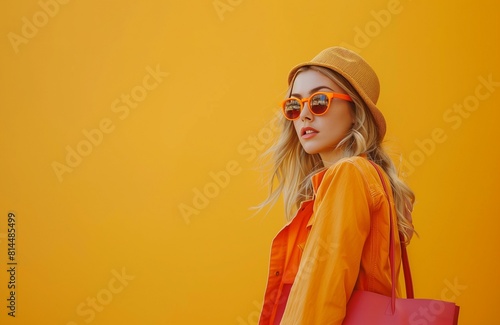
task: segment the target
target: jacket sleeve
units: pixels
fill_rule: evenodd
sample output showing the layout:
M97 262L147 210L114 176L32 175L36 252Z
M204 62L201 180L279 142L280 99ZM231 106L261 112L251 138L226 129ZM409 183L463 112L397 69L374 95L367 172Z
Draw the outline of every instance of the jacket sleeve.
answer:
M370 208L373 204L370 189L360 168L351 160L342 160L327 170L317 191L312 220L313 224L301 259L299 270L293 285L281 323L287 325L305 325L318 324L341 325L345 315L346 305L356 284L364 245L370 231Z

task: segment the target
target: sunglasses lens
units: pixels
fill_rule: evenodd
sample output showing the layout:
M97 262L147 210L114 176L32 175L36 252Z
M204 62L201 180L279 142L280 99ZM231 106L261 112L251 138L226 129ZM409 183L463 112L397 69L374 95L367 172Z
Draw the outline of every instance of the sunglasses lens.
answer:
M329 98L324 94L317 94L312 97L310 101L311 105L310 109L314 114L319 115L324 114L327 110L329 106Z
M299 101L295 99L289 99L283 104L284 112L285 117L292 120L298 118L300 115L301 109L301 105Z

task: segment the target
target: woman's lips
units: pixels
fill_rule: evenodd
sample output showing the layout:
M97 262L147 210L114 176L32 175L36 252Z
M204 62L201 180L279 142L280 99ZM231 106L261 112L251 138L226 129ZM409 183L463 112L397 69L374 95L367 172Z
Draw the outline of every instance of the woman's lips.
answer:
M316 136L317 133L319 133L319 131L313 128L309 127L305 127L301 129L301 137L304 139L308 139L313 137Z

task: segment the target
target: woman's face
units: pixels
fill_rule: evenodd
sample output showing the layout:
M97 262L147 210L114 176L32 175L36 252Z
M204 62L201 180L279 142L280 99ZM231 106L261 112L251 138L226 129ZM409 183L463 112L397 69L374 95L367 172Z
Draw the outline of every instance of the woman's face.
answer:
M351 128L354 122L354 115L352 111L351 104L345 100L333 98L328 110L324 115L318 116L312 114L309 109L309 104L305 101L303 109L298 119L293 121L296 132L303 149L309 154L319 154L326 168L342 157L341 153L339 149L335 149L338 144L347 134ZM296 76L292 89L291 97L296 97L301 99L306 98L319 91L326 92L346 93L336 83L318 71L309 69L302 71Z

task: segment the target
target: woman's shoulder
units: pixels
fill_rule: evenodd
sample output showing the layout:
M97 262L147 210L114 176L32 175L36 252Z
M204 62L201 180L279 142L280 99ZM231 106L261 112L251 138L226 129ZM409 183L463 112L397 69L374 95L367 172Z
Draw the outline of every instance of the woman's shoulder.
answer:
M372 197L372 199L378 196L382 196L383 191L377 171L370 161L365 156L355 156L351 157L342 158L326 170L318 189L318 193L328 192L331 189L339 190L343 192L361 193L365 193L367 197Z
M322 187L329 187L334 184L338 186L361 187L363 187L370 192L379 192L378 188L380 187L378 174L375 168L369 160L364 156L354 156L350 157L346 157L341 159L327 169L323 175L321 183Z
M339 172L356 173L361 173L362 175L371 174L375 171L374 167L366 157L362 156L354 156L350 157L346 157L339 160L334 164L327 169L326 174L335 174Z

